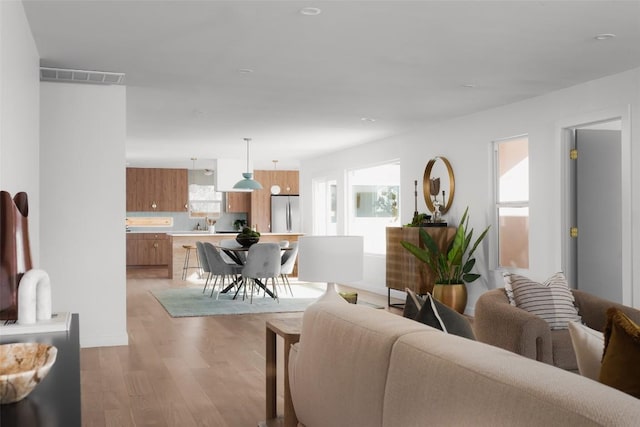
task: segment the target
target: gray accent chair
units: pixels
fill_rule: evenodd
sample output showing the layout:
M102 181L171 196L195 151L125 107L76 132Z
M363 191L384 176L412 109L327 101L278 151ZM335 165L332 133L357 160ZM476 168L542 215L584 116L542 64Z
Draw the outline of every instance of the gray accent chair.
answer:
M508 350L532 359L556 366L563 369L578 372L576 357L568 330L550 330L547 322L537 316L517 307L510 305L504 288L497 288L486 292L480 296L475 305L475 315L473 326L477 340L489 344ZM606 323L606 310L611 307L618 307L636 323L640 322L640 310L606 300L583 291L572 289L576 306L584 324L594 330L603 331Z

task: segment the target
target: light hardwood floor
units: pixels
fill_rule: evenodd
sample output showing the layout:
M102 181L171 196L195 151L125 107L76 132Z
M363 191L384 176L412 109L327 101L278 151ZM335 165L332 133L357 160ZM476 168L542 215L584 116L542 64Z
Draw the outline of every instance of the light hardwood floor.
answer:
M301 313L288 313L180 318L171 318L148 290L182 285L159 277L167 270L140 269L127 272L127 327L129 338L129 346L90 348L81 350L82 412L83 426L215 426L244 427L254 426L265 417L265 321L272 318L301 316ZM386 306L386 297L359 291L359 297L371 302ZM279 413L282 413L282 382L279 386ZM277 354L282 355L281 343ZM391 309L397 313L401 310Z

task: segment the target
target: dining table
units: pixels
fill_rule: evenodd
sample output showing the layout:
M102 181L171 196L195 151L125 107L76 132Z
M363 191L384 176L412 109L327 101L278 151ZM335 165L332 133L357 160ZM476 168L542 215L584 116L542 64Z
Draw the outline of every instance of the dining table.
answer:
M228 246L214 245L214 247L223 252L237 264L243 266L248 255L250 247L240 246L242 245L234 246ZM258 287L264 290L266 294L275 299L273 292L268 289L265 283L258 279L254 280ZM238 285L238 279L234 280L234 281L221 291L221 293L227 293L236 285ZM282 254L285 251L293 249L289 247L281 247ZM233 298L235 300L240 290L240 286L239 285Z

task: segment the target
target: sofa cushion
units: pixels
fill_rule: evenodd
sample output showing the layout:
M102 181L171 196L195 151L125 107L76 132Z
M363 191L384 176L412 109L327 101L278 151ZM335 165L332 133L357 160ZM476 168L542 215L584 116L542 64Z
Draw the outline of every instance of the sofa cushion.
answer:
M568 329L558 329L556 330L550 330L552 346L551 350L552 354L552 363L553 365L562 369L578 373L578 366L575 353L572 344Z
M424 301L424 299L409 288L405 288L406 298L403 310L403 317L405 317L414 320L418 313Z
M419 322L440 330L444 332L475 340L475 335L468 319L463 315L436 300L428 293L424 296L417 295L412 289L406 288L407 296L403 316L410 318Z
M640 415L640 407L634 398L580 376L543 363L539 363L499 348L447 334L431 334L415 333L402 336L394 347L390 362L383 413L385 426L581 426L635 426Z
M574 350L576 357L578 369L580 374L598 382L599 377L604 346L604 334L578 322L568 322L568 328L571 339L572 346Z
M635 323L625 314L617 308L610 308L607 312L607 322L604 333L605 345L599 379L602 383L618 389L640 399L640 326Z
M549 323L550 329L567 329L567 323L570 321L580 321L580 317L574 305L574 299L573 295L569 289L564 273L558 272L543 283L539 283L520 275L511 274L510 280L516 302L516 306L540 317Z
M386 378L391 351L398 337L404 334L421 331L441 335L439 331L419 323L385 311L358 305L343 303L321 302L310 305L304 312L300 341L296 351L291 352L289 370L289 381L294 406L299 421L306 426L380 426Z

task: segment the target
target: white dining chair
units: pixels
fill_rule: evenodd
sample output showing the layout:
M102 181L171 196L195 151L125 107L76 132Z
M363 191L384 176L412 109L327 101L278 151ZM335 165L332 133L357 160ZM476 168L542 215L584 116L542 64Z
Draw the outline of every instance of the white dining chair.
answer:
M281 246L277 243L256 243L250 247L246 258L246 262L242 270L242 275L244 282L244 288L243 300L246 293L247 286L251 285L250 303L252 303L254 289L257 285L257 281L260 280L264 287L266 296L266 291L269 279L271 279L274 298L279 302L276 285L276 280L280 273L281 269Z

